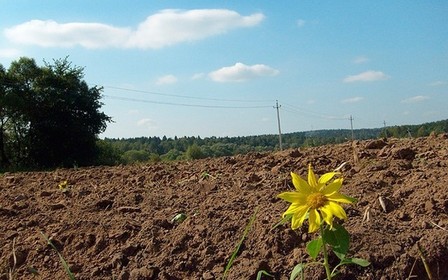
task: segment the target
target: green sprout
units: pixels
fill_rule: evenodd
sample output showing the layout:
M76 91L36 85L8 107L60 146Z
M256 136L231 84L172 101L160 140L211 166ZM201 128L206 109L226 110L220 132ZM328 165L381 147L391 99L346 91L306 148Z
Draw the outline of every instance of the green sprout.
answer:
M75 276L74 275L71 271L68 264L63 257L56 247L46 235L42 232L40 232L40 233L46 241L47 243L58 255L62 265L68 276L70 280L75 280Z

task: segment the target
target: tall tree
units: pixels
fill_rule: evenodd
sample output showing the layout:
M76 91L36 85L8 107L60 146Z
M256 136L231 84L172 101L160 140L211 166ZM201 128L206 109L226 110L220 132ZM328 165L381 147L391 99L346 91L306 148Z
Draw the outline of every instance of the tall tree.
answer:
M68 166L75 164L84 165L93 164L97 155L96 143L97 135L105 130L107 123L112 119L99 110L103 104L100 101L102 89L95 86L90 88L84 80L84 69L71 64L67 58L54 60L52 64L45 62L45 66L37 67L33 59L22 58L12 63L7 74L10 81L8 92L14 97L14 104L11 108L12 125L7 132L14 137L13 149L18 154L17 159L26 158L26 164L41 167ZM27 153L20 153L21 149Z

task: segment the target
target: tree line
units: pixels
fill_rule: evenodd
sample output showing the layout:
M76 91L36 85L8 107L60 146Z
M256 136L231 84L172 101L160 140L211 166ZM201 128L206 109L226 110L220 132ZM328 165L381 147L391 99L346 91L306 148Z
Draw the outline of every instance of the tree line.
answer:
M12 62L8 70L0 64L0 171L95 165L105 165L128 164L136 162L183 160L236 155L252 152L265 152L279 149L279 135L266 135L235 137L176 137L172 138L162 137L144 137L125 139L99 139L98 135L104 131L111 118L100 110L103 105L100 101L103 88L97 86L89 87L84 78L84 68L72 65L67 58L55 60L51 63L45 62L43 66L38 66L34 59L24 57ZM350 130L346 129L332 130L320 130L282 134L283 149L315 146L339 143L350 140L353 134L358 140L385 137L420 137L435 133L448 132L448 120L419 125L397 126L383 128Z
M136 162L159 161L163 160L168 161L176 160L195 159L210 157L230 156L252 152L265 152L279 150L279 135L259 135L257 136L231 137L210 137L206 138L196 137L176 137L172 138L162 137L142 137L123 139L106 139L100 141L107 148L110 162L104 161L104 163L111 164L123 163L127 164ZM341 143L352 140L352 132L355 139L361 140L392 137L396 138L413 137L423 137L434 133L438 134L448 132L448 119L419 125L392 126L383 128L363 129L350 130L346 129L320 130L282 134L282 147L285 149L316 146Z

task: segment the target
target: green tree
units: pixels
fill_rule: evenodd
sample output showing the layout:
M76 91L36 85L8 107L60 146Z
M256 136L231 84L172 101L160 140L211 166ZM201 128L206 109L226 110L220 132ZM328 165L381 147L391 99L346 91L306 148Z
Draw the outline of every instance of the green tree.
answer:
M99 139L96 143L96 148L97 146L98 153L95 165L103 165L112 166L116 165L120 163L121 157L118 150L111 144L108 142L104 140Z
M150 158L150 153L146 151L142 150L128 150L130 151L126 151L122 156L122 160L127 164L129 164L137 162L145 162L149 160Z
M8 114L9 120L3 131L9 138L11 154L17 164L38 167L72 166L74 164L85 165L94 164L99 152L96 145L97 135L105 130L107 122L111 121L110 117L99 111L102 105L100 101L102 89L95 86L90 88L84 80L84 69L71 64L67 59L54 60L52 65L46 62L44 66L38 67L33 59L27 58L21 58L17 61L12 62L6 76L8 80L5 91L10 103Z
M186 151L186 158L189 159L199 159L204 158L204 154L201 149L197 144L192 144L194 145L189 146Z

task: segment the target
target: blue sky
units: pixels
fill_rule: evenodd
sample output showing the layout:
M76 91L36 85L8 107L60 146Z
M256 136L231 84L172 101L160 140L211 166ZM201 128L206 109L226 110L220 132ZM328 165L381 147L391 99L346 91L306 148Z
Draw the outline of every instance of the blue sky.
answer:
M274 134L278 132L275 104L278 99L282 133L323 129L350 128L350 115L355 128L372 128L387 125L414 124L447 119L448 109L448 1L434 1L266 1L118 1L110 0L48 1L0 0L0 63L6 68L21 56L33 57L38 64L67 56L75 65L85 67L85 80L91 85L104 86L102 110L115 120L100 137L126 138L130 137L235 136Z

